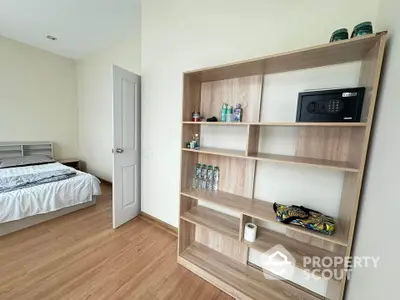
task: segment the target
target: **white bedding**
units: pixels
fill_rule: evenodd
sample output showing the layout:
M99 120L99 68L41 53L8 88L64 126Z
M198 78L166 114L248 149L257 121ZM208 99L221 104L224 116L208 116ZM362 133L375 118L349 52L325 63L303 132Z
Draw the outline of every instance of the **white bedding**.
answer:
M0 193L0 223L4 223L21 219L31 216L50 212L91 201L93 195L101 195L100 181L95 177L89 174L77 171L77 175L68 179L21 189L12 192ZM70 168L59 163L46 164L13 168L0 169L0 177L6 177L64 169Z

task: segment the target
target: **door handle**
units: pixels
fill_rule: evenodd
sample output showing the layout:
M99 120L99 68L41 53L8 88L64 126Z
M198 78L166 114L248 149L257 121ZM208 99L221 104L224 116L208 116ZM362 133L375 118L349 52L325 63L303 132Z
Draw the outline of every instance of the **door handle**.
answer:
M117 148L116 151L116 153L122 153L125 151L123 149L119 148Z

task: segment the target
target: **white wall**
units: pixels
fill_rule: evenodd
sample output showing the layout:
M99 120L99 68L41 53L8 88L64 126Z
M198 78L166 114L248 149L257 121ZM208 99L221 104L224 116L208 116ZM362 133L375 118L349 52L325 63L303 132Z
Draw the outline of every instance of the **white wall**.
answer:
M112 66L114 64L137 74L141 74L141 31L140 8L137 8L133 17L136 24L132 29L130 36L120 43L112 45L108 48L93 54L79 61L77 67L78 96L79 110L79 146L80 158L85 161L89 172L100 177L105 180L112 181L112 99L113 87Z
M78 120L76 90L76 70L74 61L0 36L0 141L53 141L55 145L55 158L62 158L78 157Z
M363 0L350 1L320 1L316 0L300 1L287 0L283 1L263 0L244 1L240 0L208 0L198 1L176 0L167 1L157 0L147 0L142 2L142 182L142 210L174 226L178 224L180 157L182 82L182 75L184 71L295 49L327 42L335 29L342 27L352 28L355 24L365 20L375 20L377 0L370 0L367 6Z
M400 178L399 174L400 158L400 106L398 85L400 76L400 27L399 18L400 4L398 0L381 0L377 24L379 30L388 30L390 35L384 70L384 75L381 82L380 95L378 103L368 164L368 169L364 184L363 196L356 235L354 254L361 256L380 256L380 262L377 269L355 269L348 288L347 299L356 300L360 299L367 300L383 299L393 297L398 299L398 274L400 265L398 223L400 210L399 187Z

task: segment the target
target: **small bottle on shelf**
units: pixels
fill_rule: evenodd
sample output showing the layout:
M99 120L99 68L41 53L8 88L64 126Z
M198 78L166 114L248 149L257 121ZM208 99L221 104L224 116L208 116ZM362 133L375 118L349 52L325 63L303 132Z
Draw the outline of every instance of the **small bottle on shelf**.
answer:
M241 104L237 103L233 113L234 117L234 122L242 122L242 119L243 111L241 107Z
M198 112L194 111L193 113L192 111L192 121L195 122L200 122L200 112Z
M199 134L194 134L193 137L194 144L194 148L195 150L199 150L200 146Z
M233 122L233 107L231 106L229 106L227 110L226 118L226 122Z
M228 105L227 103L223 103L221 111L221 122L226 122L226 117L228 109Z

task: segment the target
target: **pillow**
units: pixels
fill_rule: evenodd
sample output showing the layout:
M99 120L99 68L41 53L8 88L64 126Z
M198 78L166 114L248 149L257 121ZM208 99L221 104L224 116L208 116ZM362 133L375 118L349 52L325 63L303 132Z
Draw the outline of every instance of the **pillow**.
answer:
M35 155L31 156L25 156L9 158L5 158L0 161L0 169L3 168L20 167L24 166L35 165L51 163L55 162L55 160L45 155Z

